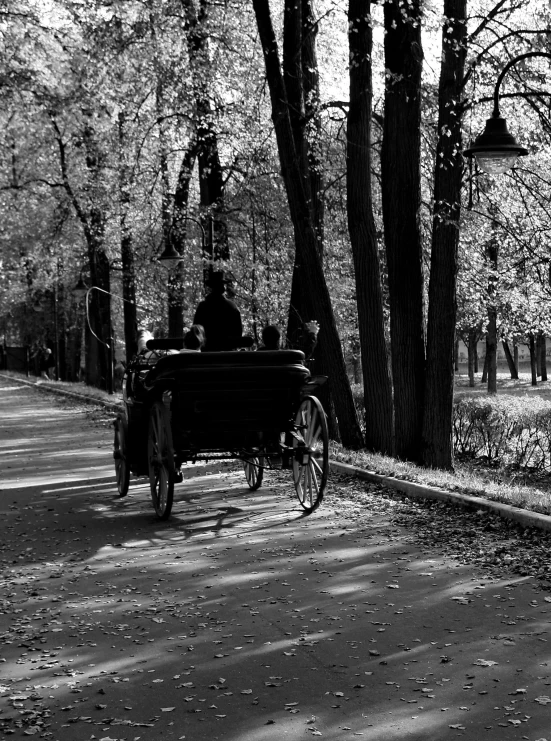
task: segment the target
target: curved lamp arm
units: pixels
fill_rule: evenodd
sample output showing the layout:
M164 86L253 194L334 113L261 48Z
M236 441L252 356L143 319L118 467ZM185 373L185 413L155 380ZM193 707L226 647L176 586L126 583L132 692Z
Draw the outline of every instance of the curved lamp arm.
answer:
M551 53L535 51L533 52L529 52L519 55L508 62L502 70L497 79L494 91L494 107L492 115L493 118L500 117L499 104L499 93L501 84L505 76L510 69L519 62L525 59L536 57L543 57L551 59Z

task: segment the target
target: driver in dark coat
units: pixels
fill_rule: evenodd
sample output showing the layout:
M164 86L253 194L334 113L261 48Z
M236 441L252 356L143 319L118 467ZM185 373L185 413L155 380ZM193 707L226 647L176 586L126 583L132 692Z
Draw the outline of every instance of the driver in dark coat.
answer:
M210 292L204 300L200 302L196 310L193 323L204 326L206 340L202 351L210 352L234 350L240 346L242 335L242 324L240 312L235 303L224 295L226 284L223 272L213 272L205 285L210 288Z

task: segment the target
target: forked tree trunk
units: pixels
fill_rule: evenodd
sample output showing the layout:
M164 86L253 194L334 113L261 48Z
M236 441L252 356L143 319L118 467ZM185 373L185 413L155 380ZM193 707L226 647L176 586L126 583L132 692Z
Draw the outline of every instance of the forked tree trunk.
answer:
M363 0L349 0L349 14L350 104L347 126L347 215L355 272L361 359L363 376L366 426L365 439L367 449L392 455L393 447L393 411L391 377L387 358L381 285L376 232L373 214L371 175L371 144L372 76L371 66L372 36L370 13L371 3Z
M422 244L420 229L421 194L420 175L421 72L422 62L420 0L412 0L407 5L398 0L389 0L384 6L386 80L385 85L385 110L381 161L383 214L388 270L392 371L394 391L395 453L398 457L418 462L422 461L422 432L425 371L425 349L423 303ZM447 363L452 361L451 351Z
M461 125L462 113L462 95L466 50L466 0L445 0L442 36L442 57L439 88L438 138L434 179L434 204L427 329L426 368L423 426L423 463L434 468L453 469L453 373L456 312L456 282L460 219L461 187L463 166Z
M281 166L292 221L296 236L295 243L301 242L305 263L308 267L305 279L307 310L309 315L305 319L316 319L320 325L318 352L324 354L330 373L331 389L343 445L352 448L360 448L363 442L354 404L328 289L319 252L317 234L313 220L304 180L299 165L289 114L289 107L281 70L278 49L270 13L268 0L252 0L266 67L266 72L271 96L272 114Z
M283 51L282 68L290 120L297 157L297 164L300 171L313 226L316 230L318 250L321 260L323 255L323 222L322 171L315 148L309 140L309 129L320 125L317 105L319 101L318 74L315 41L315 25L311 0L286 0L284 10ZM316 318L309 315L307 295L309 265L305 257L303 244L295 231L295 256L292 276L291 295L287 333L292 345L293 338L302 336L303 322ZM320 389L319 395L327 414L330 437L338 441L340 437L334 402L331 398L332 380L330 370L324 352L317 352L310 366L313 373L329 376L329 382Z

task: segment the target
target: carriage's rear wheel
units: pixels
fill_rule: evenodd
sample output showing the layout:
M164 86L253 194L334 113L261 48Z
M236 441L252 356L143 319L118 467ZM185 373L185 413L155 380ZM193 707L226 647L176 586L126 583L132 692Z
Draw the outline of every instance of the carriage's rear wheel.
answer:
M251 456L243 461L245 475L250 489L254 491L258 489L262 484L264 469L264 460L263 456Z
M328 432L326 416L321 404L316 397L308 396L303 399L297 412L295 423L297 437L293 437L293 478L297 496L301 505L307 512L311 512L318 507L322 500L328 476Z
M159 518L165 520L170 516L173 503L174 484L176 476L174 460L174 454L170 422L170 414L163 402L155 402L150 410L148 441L148 459L150 488L154 508Z
M120 497L126 496L129 490L130 474L130 470L127 457L128 453L128 423L124 417L118 416L114 424L114 446L113 455L115 463L115 471L118 491Z

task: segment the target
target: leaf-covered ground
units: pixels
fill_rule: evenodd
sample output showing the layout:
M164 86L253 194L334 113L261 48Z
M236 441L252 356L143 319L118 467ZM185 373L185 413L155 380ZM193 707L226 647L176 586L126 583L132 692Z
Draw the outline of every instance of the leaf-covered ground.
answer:
M409 500L373 485L333 474L322 508L306 518L295 500L290 472L269 472L265 488L251 494L239 469L201 476L192 468L177 489L173 518L167 524L157 521L150 506L147 481L135 481L127 498L117 498L112 467L110 414L0 383L1 490L0 677L0 725L4 733L18 739L31 735L56 741L114 740L271 741L307 738L428 741L482 737L490 741L551 739L549 537L543 533L522 530L485 513Z

